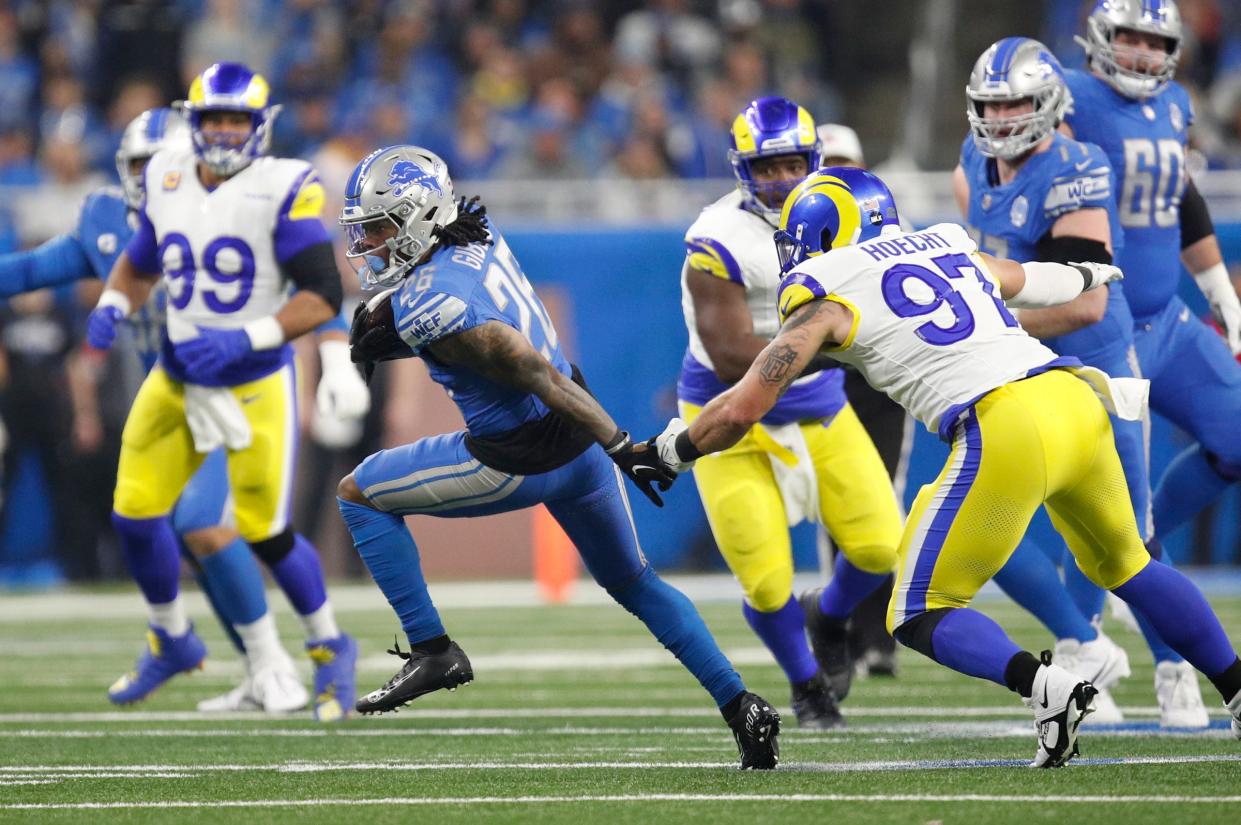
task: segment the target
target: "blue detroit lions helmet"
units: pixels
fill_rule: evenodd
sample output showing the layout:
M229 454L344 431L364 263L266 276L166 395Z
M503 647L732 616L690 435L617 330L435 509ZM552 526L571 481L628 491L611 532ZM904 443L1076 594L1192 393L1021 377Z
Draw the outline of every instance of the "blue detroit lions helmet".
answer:
M900 221L893 196L886 184L871 172L856 167L828 167L812 174L796 186L785 201L780 217L779 228L774 236L783 275L807 259L830 250L877 238L886 227L899 227Z
M1155 94L1174 77L1184 41L1182 17L1174 0L1099 0L1086 20L1086 38L1074 38L1084 49L1091 67L1098 71L1105 81L1121 94L1132 99L1144 99ZM1152 61L1142 56L1132 47L1115 44L1115 37L1119 29L1157 35L1165 40L1167 56L1160 61ZM1121 66L1119 57L1125 57L1135 65L1132 69Z
M1025 37L1007 37L991 45L976 61L966 88L967 100L967 115L976 147L984 156L1013 160L1032 150L1055 131L1071 101L1060 63L1041 42ZM985 104L1020 102L1029 99L1032 109L1029 113L1012 116L986 117Z
M751 165L754 160L792 154L805 156L808 172L818 167L820 146L814 120L807 110L787 98L771 96L755 99L735 119L730 132L729 158L747 207L774 223L779 214L779 205L795 185L795 180L760 184L753 180ZM774 206L769 206L760 195L766 195Z
M400 282L433 245L436 230L454 221L457 216L454 188L445 163L438 155L422 147L401 144L377 150L360 162L346 184L344 206L338 222L346 229L347 256L356 269L363 289L394 285Z
M154 108L143 112L129 123L123 133L114 159L127 205L134 210L141 206L145 196L143 171L146 163L158 150L169 147L190 145L189 129L183 117L171 108ZM135 170L139 161L142 165Z
M223 62L211 65L193 80L186 100L179 104L187 117L196 154L211 171L223 177L229 177L238 173L270 148L272 123L282 107L269 104L269 85L264 78L241 63ZM214 111L242 112L250 115L252 125L250 133L243 141L237 142L220 135L208 135L202 128L202 114Z

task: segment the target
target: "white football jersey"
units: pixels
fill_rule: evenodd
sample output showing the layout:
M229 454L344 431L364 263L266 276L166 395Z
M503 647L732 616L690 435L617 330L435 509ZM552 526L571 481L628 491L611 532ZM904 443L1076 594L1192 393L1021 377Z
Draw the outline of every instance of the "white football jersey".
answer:
M713 370L714 366L699 336L693 302L686 281L690 268L702 270L745 287L747 304L753 321L754 334L765 339L773 338L781 325L776 300L781 280L779 263L773 239L774 229L765 219L742 207L742 194L736 189L705 208L686 233L685 240L688 252L682 271L681 281L683 310L688 331L690 352L699 363Z
M145 215L152 225L167 294L168 323L186 322L205 327L234 328L277 311L286 301L292 290L279 265L279 223L313 218L317 222L323 203L322 187L309 164L302 160L261 157L210 192L199 181L193 150L159 151L147 165Z
M999 285L978 254L976 245L961 226L945 223L917 232L894 232L863 243L838 249L804 261L785 279L779 299L782 318L813 298L835 300L853 310L853 328L842 346L825 348L836 360L856 366L872 386L890 396L933 431L949 437L940 427L952 425L956 411L995 388L1066 361L1023 330L1000 298Z

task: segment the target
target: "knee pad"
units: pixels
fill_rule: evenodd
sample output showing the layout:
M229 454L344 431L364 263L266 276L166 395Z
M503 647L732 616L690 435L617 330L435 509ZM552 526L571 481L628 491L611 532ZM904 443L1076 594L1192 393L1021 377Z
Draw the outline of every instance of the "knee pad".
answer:
M934 631L937 626L952 608L937 608L917 615L907 620L893 631L896 641L924 655L936 661L932 641Z
M787 604L792 595L792 571L791 566L778 565L778 566L764 570L762 574L748 581L741 580L747 601L757 612L768 613L778 611Z
M278 534L262 541L250 543L251 549L264 563L271 567L279 563L292 551L294 544L294 533L291 528L287 528Z
M897 551L894 546L880 545L869 545L855 548L841 549L848 561L863 572L873 574L885 574L890 573L895 569L897 561Z

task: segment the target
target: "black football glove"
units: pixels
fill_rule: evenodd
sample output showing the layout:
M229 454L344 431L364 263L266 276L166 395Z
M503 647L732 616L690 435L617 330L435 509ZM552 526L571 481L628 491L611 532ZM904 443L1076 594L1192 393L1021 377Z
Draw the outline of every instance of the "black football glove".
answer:
M412 351L398 334L390 299L396 291L390 290L360 304L355 311L351 326L349 341L351 361L362 367L364 376L368 384L378 362L414 356Z
M634 445L628 433L621 431L605 449L607 453L627 477L658 507L663 507L663 501L655 487L661 492L666 492L671 487L677 476L676 472L662 459L654 446L654 439Z

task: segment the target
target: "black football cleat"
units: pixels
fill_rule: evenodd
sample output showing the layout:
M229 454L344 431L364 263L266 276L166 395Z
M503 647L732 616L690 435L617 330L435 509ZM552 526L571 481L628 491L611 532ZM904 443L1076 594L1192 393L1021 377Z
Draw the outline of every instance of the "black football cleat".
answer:
M777 711L767 702L757 695L748 692L743 695L740 708L728 722L738 746L740 757L739 769L744 770L770 770L776 768L779 758L778 737L781 719Z
M792 685L791 705L799 728L814 730L826 730L844 727L846 723L841 713L834 693L821 672L806 682Z
M824 615L818 605L823 588L816 588L802 594L799 599L804 614L805 628L816 660L832 688L838 701L843 701L850 691L854 669L848 638L848 620L837 619Z
M388 652L405 660L404 665L384 686L358 699L355 706L358 713L364 714L379 713L395 710L419 697L440 689L454 690L473 681L474 676L469 659L456 642L450 642L449 647L442 653L432 654L415 651L402 651L397 643Z

